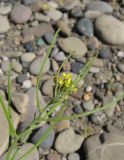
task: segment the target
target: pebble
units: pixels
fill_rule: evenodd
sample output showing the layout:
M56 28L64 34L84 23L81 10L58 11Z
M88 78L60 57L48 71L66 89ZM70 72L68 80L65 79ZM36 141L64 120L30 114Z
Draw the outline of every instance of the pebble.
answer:
M68 155L68 160L80 160L79 154L77 153L72 153Z
M100 72L100 68L96 67L91 67L90 70L91 73L96 73Z
M71 70L73 73L77 73L78 74L84 66L84 64L80 62L73 62L75 63L71 63Z
M54 87L53 79L51 79L47 80L43 85L42 88L42 92L46 95L52 97L53 97L53 85Z
M71 34L71 29L67 23L63 20L58 20L60 21L56 21L58 22L56 23L58 28L60 28L61 32L68 36L72 35Z
M63 70L66 71L70 71L71 70L71 66L68 60L66 60L68 59L64 60L63 65Z
M15 160L18 160L26 153L33 147L34 147L34 145L30 143L26 143L24 144L19 148L18 153L15 157ZM28 160L39 160L39 154L37 149L36 147L33 151L34 152L30 152L32 153L25 159ZM5 160L6 154L6 152L2 157L2 159L0 160ZM14 154L16 150L14 148L13 150ZM12 155L9 156L12 158Z
M63 48L61 49L75 57L80 57L84 56L87 51L87 49L85 45L81 40L76 37L70 37L66 38L59 38L58 42L60 47Z
M89 137L86 141L84 145L85 151L86 157L87 155L87 160L100 160L102 155L103 159L110 160L117 160L119 156L120 160L124 158L124 153L123 155L124 149L123 147L124 143L124 136L120 134L113 132L105 133L107 132L105 132L101 135L96 135ZM104 138L101 138L102 137Z
M20 51L4 51L6 52L2 52L2 56L3 55L9 58L16 58L21 56L22 54L22 52ZM1 56L1 51L0 54Z
M29 5L38 1L39 0L23 0L23 2L25 5Z
M87 91L85 92L91 92L93 88L91 87L93 86L88 85L90 86L86 86L85 90Z
M31 88L32 87L32 83L30 79L29 81L28 79L24 81L23 80L22 87L22 88L27 89Z
M57 47L55 47L52 51L50 55L53 59L57 54L59 52L59 48Z
M1 105L0 108L0 118L1 116L0 124L1 128L0 126L0 158L2 154L7 150L7 146L9 145L9 126L5 115L3 111ZM18 123L19 125L20 118L18 114L14 111L12 110L11 114L12 113L13 124L15 129L17 129Z
M79 105L75 107L74 110L75 113L78 114L82 113L83 111L82 107Z
M64 1L62 2L64 3L59 2L62 8L63 8L68 11L73 9L74 8L79 4L79 0L71 1L73 0L66 0Z
M27 107L28 109L26 113L21 116L21 123L19 127L19 131L22 131L27 128L34 119L35 115L37 111L36 100L36 88L34 87L30 87L32 88L29 88L27 92L24 94L27 94L29 98L29 104L28 104L29 106ZM46 106L46 104L41 94L40 90L38 90L39 97L40 103L42 107Z
M38 57L35 59L34 60L29 67L29 69L30 73L34 75L38 75L38 74L40 70L41 64L43 63L44 59L44 57L42 56L40 57ZM47 73L49 71L50 65L50 61L48 58L45 64L43 69L43 73Z
M24 44L24 48L25 48L27 52L33 52L35 50L34 47L34 43L30 41L31 42L28 42Z
M71 15L76 18L79 18L83 16L83 13L80 7L77 6L71 10Z
M55 137L55 135L54 130L52 130L45 140L40 144L40 147L44 149L50 149L50 148L53 144ZM32 138L32 142L35 143L37 143L40 139L45 133L48 129L49 129L50 125L46 125L42 126L38 131L36 131Z
M95 37L91 37L88 42L87 46L90 51L91 49L91 51L96 49L99 48L100 45L98 41Z
M52 20L56 21L60 19L61 19L62 15L62 14L63 13L58 10L57 10L53 9L55 10L50 10L46 12L46 15L52 19Z
M84 16L91 19L95 19L102 15L103 14L99 11L95 10L87 10L84 14Z
M90 101L83 101L83 107L86 111L90 111L94 110L95 107L92 100L88 100Z
M59 66L58 64L53 58L51 62L52 64L52 68L55 74L58 70L59 68Z
M70 121L68 120L63 120L57 124L56 129L59 133L60 132L66 129L70 128Z
M84 18L80 19L77 23L77 28L80 33L86 36L91 37L94 35L93 25L92 21L88 18Z
M91 121L96 124L99 125L103 125L101 126L105 125L105 124L107 120L107 119L106 115L102 112L97 112L91 115Z
M46 33L44 36L45 41L49 44L51 44L54 38L54 37L53 33Z
M70 129L67 129L64 131L60 133L59 134L57 137L55 141L55 149L60 153L64 154L71 153L79 149L84 139L84 137L80 135L75 133L73 128L68 128Z
M28 63L32 62L35 58L36 57L34 53L24 53L21 57L22 65L24 63Z
M97 34L101 40L109 44L115 45L119 45L124 44L124 24L120 21L112 16L108 15L103 15L98 18L97 19L95 22L95 29Z
M123 51L119 51L117 54L118 57L123 58L124 58L124 52Z
M28 78L26 74L23 74L16 77L16 79L17 83L22 84L26 79L27 81L27 77Z
M119 71L123 73L124 73L124 64L123 63L119 63L118 66Z
M0 24L1 22L0 27L0 33L5 33L9 31L10 27L9 21L8 20L6 16L4 16L0 15Z
M20 4L16 5L15 5L12 10L10 14L10 16L13 22L21 24L27 22L31 17L32 13L30 9L31 8L29 8L24 5L18 5Z
M109 48L102 48L100 51L100 57L104 59L111 59L112 58L112 54Z
M43 14L39 13L35 13L35 19L40 22L50 22L50 17L46 16Z
M60 62L64 61L66 58L66 57L63 51L61 51L57 53L54 58L56 58L54 59Z
M87 10L95 10L99 11L103 13L112 13L113 9L112 6L110 6L107 2L99 1L95 1L88 4L90 5L87 6Z
M11 97L12 101L12 102L16 108L19 113L23 113L24 114L27 109L27 107L30 107L28 105L29 99L28 95L27 95L23 93L16 92L12 93L12 99Z
M54 152L49 153L47 156L47 160L61 160L61 155L54 151Z
M45 45L45 43L43 39L42 38L38 38L36 42L36 45L39 46Z
M17 61L14 59L12 61L12 68L15 72L20 73L21 73L22 69L23 69L21 64Z
M12 8L12 4L10 3L7 4L6 2L6 4L2 3L0 3L0 15L5 15L9 14Z

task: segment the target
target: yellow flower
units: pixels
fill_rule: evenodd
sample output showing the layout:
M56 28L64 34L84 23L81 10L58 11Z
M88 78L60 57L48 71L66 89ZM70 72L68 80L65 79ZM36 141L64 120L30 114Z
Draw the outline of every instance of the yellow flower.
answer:
M58 84L61 86L59 87L63 86L64 82L62 78L63 77L59 77L58 80Z

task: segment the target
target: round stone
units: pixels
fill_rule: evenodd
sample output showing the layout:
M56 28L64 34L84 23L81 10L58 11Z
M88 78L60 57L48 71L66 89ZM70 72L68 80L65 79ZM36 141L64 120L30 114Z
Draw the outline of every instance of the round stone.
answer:
M104 59L111 59L112 58L112 54L109 48L102 48L100 51L100 57Z
M108 15L103 15L98 18L97 19L95 23L95 27L96 33L102 41L106 42L107 43L115 45L119 45L124 44L124 24L120 21L112 16Z
M80 33L86 36L91 37L93 36L94 32L93 28L93 24L91 20L88 18L83 18L79 20L77 24L77 28Z
M66 58L66 57L63 51L62 51L58 52L58 53L55 57L54 56L55 60L60 61L60 62L65 60Z
M52 130L45 140L40 144L40 147L44 149L50 149L50 148L53 144L55 136L54 130ZM37 143L43 136L50 127L50 125L45 125L42 127L37 131L35 133L32 138L32 142L35 143Z
M69 153L68 160L80 160L80 158L78 153L71 153L70 155Z
M47 16L51 18L51 19L55 21L59 20L62 16L62 12L61 12L58 10L50 10L46 12Z
M46 95L52 97L53 95L53 88L54 84L52 79L47 80L43 85L42 88L42 92Z
M118 68L123 74L124 72L124 64L120 63L118 64Z
M32 52L36 49L34 49L34 45L32 41L31 41L29 42L28 42L24 44L24 48L25 48L27 52Z
M21 23L19 24L27 22L31 17L32 13L30 9L30 8L27 7L23 5L15 5L12 10L10 14L11 19L16 23Z
M87 6L87 10L95 10L105 13L111 13L113 10L112 6L110 6L107 2L99 1L94 1L88 4L90 5Z
M1 3L0 6L0 15L5 15L9 14L12 8L12 4L10 3L6 4L8 3L4 4L6 3Z
M44 56L42 56L37 58L31 63L31 64L29 68L29 72L30 70L31 74L35 75L39 75L38 74L40 70L41 64L42 64L44 60ZM49 72L48 71L50 67L50 61L48 58L45 64L43 69L43 73Z
M81 58L80 57L84 56L87 51L87 49L85 45L81 40L76 37L70 37L66 38L60 38L58 42L60 47L63 48L61 49L75 57Z
M84 66L85 65L80 62L75 62L71 64L71 71L74 73L79 73L79 72Z
M53 33L49 32L50 33L45 34L44 38L48 44L51 44L54 38L54 37Z
M3 16L0 15L0 33L5 33L10 29L10 25L8 20L7 17Z

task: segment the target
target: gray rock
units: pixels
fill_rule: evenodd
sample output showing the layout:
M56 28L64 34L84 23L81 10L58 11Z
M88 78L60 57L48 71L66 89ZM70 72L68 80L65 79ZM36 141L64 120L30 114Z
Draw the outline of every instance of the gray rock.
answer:
M9 144L9 127L8 122L6 118L5 113L3 111L1 105L0 108L0 120L1 118L0 123L0 156L5 152ZM12 110L12 117L14 128L16 129L18 125L19 124L20 118L16 112Z
M57 47L55 47L52 51L50 56L53 57L55 57L59 51L59 48Z
M5 15L9 14L12 8L12 4L10 3L6 4L8 3L4 4L6 3L1 3L0 6L0 15Z
M80 33L86 36L91 37L93 36L94 32L93 28L93 24L91 20L88 18L83 18L79 20L77 24L77 28Z
M42 88L42 92L46 95L52 97L53 95L53 88L54 82L53 84L53 79L51 79L47 80L43 85Z
M26 93L29 97L29 101L28 105L30 106L27 107L28 109L26 113L21 115L21 122L19 130L22 131L30 125L30 124L34 119L36 112L38 111L36 101L36 88L34 87L30 88ZM44 107L46 104L42 96L40 91L38 91L39 95L39 99L40 101L41 107Z
M68 11L69 10L73 9L75 7L79 4L79 0L73 0L75 1L70 0L66 0L64 1L62 2L64 3L59 2L62 8L63 8Z
M38 1L40 0L23 0L23 2L25 5L29 5Z
M28 78L26 74L23 74L16 77L17 84L18 83L22 84L24 81L28 79Z
M83 16L83 13L81 8L77 6L78 7L76 7L71 10L71 15L76 18L79 18Z
M103 15L98 18L97 19L95 23L95 27L97 35L99 36L101 40L107 43L115 45L119 45L124 44L124 24L122 22L115 18L109 15Z
M109 48L102 48L100 51L100 57L104 59L111 59L112 57L112 53Z
M58 70L59 68L59 66L58 64L53 58L51 62L52 64L52 68L55 74Z
M124 158L124 153L123 155L124 149L124 136L120 135L116 133L110 132L112 133L104 133L103 136L103 142L101 139L99 136L100 135L96 135L89 138L85 141L84 146L86 154L87 160L104 160L102 159L109 160L123 160Z
M60 28L61 32L63 32L65 35L70 36L71 34L71 29L68 24L64 21L62 20L61 20L57 21L57 23L58 28Z
M80 57L84 56L87 51L87 49L84 43L79 39L75 37L70 37L66 38L60 38L58 42L60 47L66 52L74 56L75 57Z
M120 63L118 65L118 70L119 68L120 72L124 73L124 64Z
M93 122L98 125L104 125L106 123L107 119L106 115L102 112L97 112L91 115L91 117L92 122Z
M12 10L10 14L10 16L13 22L14 21L16 23L21 23L19 24L27 22L31 17L32 13L30 9L30 8L27 7L23 5L15 5Z
M68 160L80 160L80 158L78 153L71 153L70 155L69 153Z
M58 10L53 9L55 10L50 10L46 12L46 15L51 18L51 19L55 21L59 20L62 16L62 12L61 12Z
M75 62L71 64L71 70L73 73L77 73L78 74L80 70L84 67L84 64L80 62Z
M112 96L107 96L103 98L103 106L110 105L110 107L109 108L104 110L104 113L107 115L105 116L112 117L113 116L116 105L116 102L114 102L116 99L116 97Z
M44 149L50 149L50 148L53 144L55 136L54 130L52 130L45 140L40 144L40 147ZM42 139L42 137L48 129L49 129L50 125L45 125L43 126L33 135L32 140L33 143L37 143L40 139L41 137Z
M54 58L55 58L55 60L62 62L63 61L67 58L66 57L63 51L59 51L61 52L58 52Z
M42 57L37 57L31 64L29 68L30 73L34 75L38 75L38 74L40 70L41 64L42 64L44 60L44 56L40 56ZM49 72L48 71L50 67L50 61L48 58L45 64L43 69L43 73Z
M29 99L28 95L27 95L23 93L16 92L12 93L12 102L18 111L19 113L23 113L24 115L25 111L26 113L27 107L30 107L28 105Z
M34 53L26 53L22 55L21 58L22 63L29 63L33 61L35 57L36 57Z
M20 51L8 51L4 52L0 52L0 55L3 55L9 58L16 58L21 56L22 54L22 52Z
M90 5L87 6L87 10L95 10L105 13L111 13L113 10L112 6L110 6L107 2L99 1L95 1L88 4Z
M20 73L22 70L23 69L21 64L17 61L14 59L12 61L12 67L15 72Z
M18 151L18 153L15 157L14 160L18 160L28 151L33 147L34 147L34 145L30 143L26 143L22 145ZM39 160L39 154L37 149L35 148L31 154L25 159L27 160ZM1 160L5 160L5 158L7 154L7 153L3 155L1 159ZM12 152L13 154L9 156L12 158L13 155L15 151L15 149L13 149Z
M10 30L10 25L8 20L6 16L1 16L0 14L0 24L1 22L0 27L0 33L4 33L8 32L9 28Z
M83 107L86 111L90 111L94 109L95 106L94 105L92 101L93 100L88 100L90 101L83 101Z
M46 33L44 37L46 41L48 44L51 44L54 38L54 35L51 33L47 33L47 35Z
M64 154L71 153L79 149L84 139L84 137L75 133L73 128L68 128L70 129L67 129L59 134L55 142L55 149L60 153Z

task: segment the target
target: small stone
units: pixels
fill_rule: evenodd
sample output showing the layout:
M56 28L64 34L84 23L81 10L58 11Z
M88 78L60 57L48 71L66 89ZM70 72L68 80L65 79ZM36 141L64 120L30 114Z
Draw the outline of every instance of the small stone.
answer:
M22 69L22 65L17 61L14 59L12 61L12 68L15 72L20 73L21 73Z
M74 8L79 4L79 0L71 1L73 0L68 0L61 2L62 1L58 1L62 8L63 8L68 11L73 9Z
M54 58L56 59L54 60L60 61L60 62L65 60L66 58L66 57L63 51L59 51L61 52L58 52Z
M9 14L12 8L12 4L10 3L6 4L8 3L4 4L6 3L1 3L0 6L0 15L5 15Z
M92 101L93 100L88 100L90 101L84 101L83 103L83 107L86 111L90 111L94 110L94 106L95 107Z
M25 5L29 5L38 1L39 0L23 0L23 2Z
M112 16L108 15L103 15L99 17L98 17L96 21L95 22L95 29L97 34L101 40L109 44L115 45L119 45L124 44L124 24L120 21Z
M14 160L18 160L25 154L33 147L34 147L34 145L30 143L26 143L24 144L19 148L18 153L15 157ZM39 160L39 154L37 149L35 148L31 153L26 159L27 160ZM12 150L13 154L11 156L11 153L9 158L12 158L13 155L16 151L16 149L14 149ZM7 154L6 152L2 157L2 159L0 160L5 160L5 158Z
M80 160L80 158L78 153L71 153L70 155L69 153L68 160Z
M2 52L2 56L3 55L9 58L16 58L21 56L22 54L22 52L20 51L4 51L6 52ZM1 51L0 54L1 56Z
M26 94L17 92L13 92L15 93L12 93L12 102L20 114L21 113L25 113L25 111L26 111L28 106L29 98Z
M54 38L54 37L53 33L49 33L45 34L44 38L48 44L51 44Z
M44 149L50 149L50 148L53 144L55 137L55 135L54 130L52 130L45 140L40 144L40 147ZM36 131L32 138L32 142L35 143L37 143L42 137L50 127L50 125L46 125L42 126L38 131Z
M88 18L83 18L79 20L77 24L77 28L80 33L86 36L91 37L92 37L94 33L92 21Z
M68 60L66 59L63 63L63 70L66 71L70 71L71 70L71 66Z
M10 62L8 61L3 61L1 65L2 71L7 72L10 70Z
M59 68L59 66L58 64L53 58L51 62L52 64L52 68L55 74L58 70Z
M95 10L87 10L84 14L84 16L91 19L95 19L102 15L103 13L99 11Z
M42 38L38 38L37 42L36 40L36 45L39 46L45 45L45 43L43 39Z
M85 101L89 101L91 99L92 95L92 93L90 92L86 93L85 93L83 97L83 98Z
M124 52L123 51L119 51L117 54L118 57L123 58L124 58Z
M77 6L71 10L71 15L76 18L79 18L83 16L83 13L80 7Z
M110 105L111 107L107 109L104 110L104 113L107 115L105 116L112 117L113 116L115 108L117 103L115 102L116 98L116 97L108 95L109 96L104 97L103 100L103 106L105 106Z
M40 74L39 73L40 67L44 60L44 56L42 56L37 58L31 63L31 64L29 68L29 69L31 73L31 74L36 75ZM50 61L48 58L45 64L43 69L43 73L47 73L50 67Z
M36 49L34 49L34 46L33 42L28 42L24 44L24 48L25 48L27 52L32 52Z
M27 78L27 75L23 74L24 75L20 75L16 77L17 83L23 84L22 83L26 80L27 80L28 76Z
M100 45L98 41L95 37L91 37L88 42L88 49L91 50L91 51L96 49L99 48L99 44Z
M91 115L91 117L92 122L93 122L98 125L105 125L105 124L107 120L107 119L106 115L102 112L97 112Z
M30 8L27 7L23 5L15 5L12 10L10 14L11 19L16 23L21 23L19 24L27 22L31 17L32 13L30 9Z
M86 92L91 92L93 88L91 87L93 86L88 85L90 86L86 86L86 90L85 88Z
M70 121L68 120L63 120L57 124L56 129L59 133L60 132L66 129L70 128Z
M44 15L40 13L35 13L35 18L37 21L44 22L50 22L50 17Z
M63 32L65 35L70 36L71 34L71 29L68 24L64 21L62 20L61 20L57 21L57 23L58 28L60 28L61 32Z
M51 55L51 57L55 57L59 51L59 48L55 47L51 53L50 57Z
M75 107L74 110L75 113L78 114L82 113L83 111L82 107L79 105Z
M70 129L67 129L64 131L60 133L59 134L57 138L56 137L55 146L56 150L60 153L65 154L73 152L79 149L84 139L84 137L75 133L73 128L68 128Z
M31 88L32 84L31 80L25 80L24 82L23 80L22 87L22 88L27 89Z
M61 155L59 154L55 151L50 153L47 155L47 160L61 160Z
M80 62L75 62L71 64L71 70L73 73L77 73L78 74L84 66L84 64Z
M110 6L107 2L99 1L94 1L88 4L90 5L87 6L87 10L95 10L105 13L111 13L113 10L112 6Z
M61 12L58 10L53 9L55 10L50 10L46 12L47 16L51 18L51 19L55 21L59 20L62 16L62 12Z
M24 53L21 57L22 64L23 63L28 63L32 62L35 58L36 57L34 53Z
M100 51L100 57L104 59L111 59L112 58L112 54L109 48L102 48Z
M119 68L120 72L124 73L124 64L120 63L118 65L118 70Z
M53 95L53 85L54 87L53 79L51 79L47 80L43 85L42 88L42 92L46 95L52 97Z
M84 56L87 51L87 49L85 45L81 40L76 37L70 37L66 38L60 38L58 42L60 47L66 52L74 56L75 57L80 57Z
M96 67L91 67L90 70L91 73L96 73L100 72L100 68Z
M1 16L0 14L0 24L1 22L0 27L0 33L4 33L8 32L9 28L10 30L10 25L8 20L6 16Z

